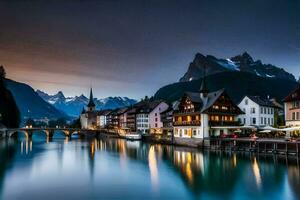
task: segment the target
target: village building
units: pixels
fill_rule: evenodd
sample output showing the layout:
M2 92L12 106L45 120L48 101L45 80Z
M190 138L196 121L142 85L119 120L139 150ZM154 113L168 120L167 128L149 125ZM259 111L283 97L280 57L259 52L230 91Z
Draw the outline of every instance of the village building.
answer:
M214 92L210 92L206 87L205 79L203 79L200 90L198 93L186 92L180 100L178 107L174 112L173 116L174 123L173 121L174 130L173 130L175 139L181 138L188 139L203 141L203 139L213 136L218 136L223 135L230 134L239 127L239 123L237 119L237 116L244 113L240 109L229 97L224 89L219 90Z
M109 115L112 111L110 110L101 110L96 113L98 113L97 116L97 127L102 128L106 128L108 123L107 121L108 121L107 119Z
M84 129L96 129L97 127L97 115L96 106L94 102L92 88L91 88L90 92L90 96L89 101L87 106L87 110L83 110L80 116L81 128Z
M298 88L291 92L284 100L285 119L286 125L287 126L291 127L300 126L300 86L298 86Z
M238 105L240 109L244 112L244 114L239 116L239 121L243 124L247 126L255 126L259 127L270 126L274 126L275 124L275 114L279 115L277 114L279 113L275 111L282 109L279 107L280 106L275 104L275 101L268 98L265 98L257 96L245 96L242 100Z
M165 102L156 100L156 101L145 102L137 108L136 117L136 126L137 132L141 133L142 134L150 134L148 133L155 134L162 134L162 132L163 122L162 124L160 113L168 109L169 106Z
M132 132L136 132L136 114L137 108L134 106L133 106L129 108L128 109L126 112L126 123L125 127L129 129L131 133Z
M161 121L163 125L162 130L162 134L167 135L172 135L173 131L173 108L170 106L167 110L160 113L161 119Z
M118 127L121 128L128 128L126 127L127 123L127 112L125 112L129 109L126 107L125 108L121 108L117 111L118 121Z

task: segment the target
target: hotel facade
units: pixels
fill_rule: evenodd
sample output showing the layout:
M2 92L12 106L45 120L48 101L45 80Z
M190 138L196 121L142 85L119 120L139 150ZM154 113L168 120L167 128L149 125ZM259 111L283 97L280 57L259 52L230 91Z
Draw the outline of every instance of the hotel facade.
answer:
M182 97L179 104L177 109L174 110L173 118L174 136L176 138L185 138L202 139L207 138L213 136L219 136L225 134L231 134L233 130L239 127L237 116L243 114L243 113L238 106L234 104L224 89L213 92L210 92L206 89L205 80L203 80L200 91L197 93L186 92Z

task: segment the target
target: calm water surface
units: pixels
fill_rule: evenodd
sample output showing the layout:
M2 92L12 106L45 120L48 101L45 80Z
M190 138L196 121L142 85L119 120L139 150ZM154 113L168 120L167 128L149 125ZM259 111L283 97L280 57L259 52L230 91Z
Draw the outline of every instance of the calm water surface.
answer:
M70 140L64 139L54 139L50 142L45 139L33 138L32 141L20 140L0 140L0 199L121 199L273 199L300 199L300 171L297 159L286 159L285 157L257 156L246 154L203 152L191 149L161 145L153 145L140 142L134 142L117 139L102 139L84 140L74 139Z

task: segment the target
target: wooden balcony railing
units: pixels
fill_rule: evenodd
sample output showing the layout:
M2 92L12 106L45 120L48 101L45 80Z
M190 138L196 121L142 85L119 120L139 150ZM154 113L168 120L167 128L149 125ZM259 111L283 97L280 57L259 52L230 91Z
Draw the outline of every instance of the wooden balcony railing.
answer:
M173 126L199 126L201 125L201 121L199 120L195 120L191 121L180 121L182 122L177 121L173 122Z
M236 121L210 121L209 124L211 126L239 126L240 124L240 122Z

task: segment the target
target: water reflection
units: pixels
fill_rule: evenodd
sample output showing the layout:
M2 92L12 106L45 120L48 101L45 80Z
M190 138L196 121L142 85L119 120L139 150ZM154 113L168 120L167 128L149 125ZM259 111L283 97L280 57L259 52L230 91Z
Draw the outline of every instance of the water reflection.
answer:
M158 169L156 157L155 147L156 146L152 145L149 150L148 159L149 167L151 176L151 180L153 187L153 188L157 190L158 188Z
M256 157L253 158L252 167L256 183L258 188L260 188L261 184L261 176L260 172L259 165L257 162L257 161Z
M76 189L63 191L72 195L84 198L102 198L108 197L137 198L141 195L146 195L150 198L168 198L172 197L183 198L200 198L213 199L217 198L230 199L256 198L277 199L286 199L292 197L296 199L300 196L300 175L298 159L286 159L286 157L250 155L246 153L239 153L203 152L193 149L128 141L119 139L106 139L76 140L65 138L50 141L20 140L0 140L0 147L1 164L0 171L0 192L4 198L20 197L9 186L17 186L30 179L35 181L28 184L28 188L23 188L22 194L29 190L35 190L45 193L42 177L49 180L48 184L56 190L60 191L62 189L55 186L60 179L59 185L63 188L70 184ZM22 171L29 172L27 177L22 178ZM29 199L30 195L26 196L21 199ZM46 174L41 172L47 170ZM49 195L49 199L54 196Z

